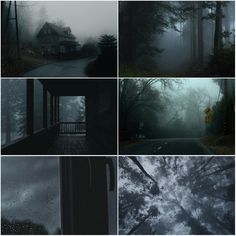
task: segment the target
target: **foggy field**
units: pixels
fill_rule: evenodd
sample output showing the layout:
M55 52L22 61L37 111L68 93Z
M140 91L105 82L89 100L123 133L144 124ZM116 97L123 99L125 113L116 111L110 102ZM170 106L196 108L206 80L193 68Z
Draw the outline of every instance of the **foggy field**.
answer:
M126 77L156 77L160 76L171 77L179 76L184 77L234 76L234 58L235 46L234 37L235 31L234 26L235 22L234 13L234 1L193 1L191 2L185 1L122 1L119 4L119 37L120 75Z
M174 154L190 154L199 155L212 153L205 149L212 149L203 146L209 142L202 142L202 137L205 140L211 139L212 144L219 147L222 146L228 147L231 151L223 154L233 154L231 148L234 148L234 99L235 85L234 79L155 79L120 79L120 154Z
M235 202L234 197L235 187L234 183L235 179L234 173L235 167L234 157L212 156L203 157L175 156L152 156L132 157L125 156L119 158L119 182L119 234L169 234L204 235L217 234L223 235L230 234L234 235L235 229L234 220Z

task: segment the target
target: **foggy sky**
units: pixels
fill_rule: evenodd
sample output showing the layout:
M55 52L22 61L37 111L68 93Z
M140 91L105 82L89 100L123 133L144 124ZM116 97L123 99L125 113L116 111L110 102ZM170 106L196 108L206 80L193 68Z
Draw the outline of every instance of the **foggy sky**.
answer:
M86 2L84 1L75 2L71 1L39 1L32 2L20 3L19 4L29 5L28 9L30 10L32 19L34 24L39 21L40 15L39 16L41 8L45 8L48 19L44 19L50 22L63 21L65 25L70 27L73 33L77 38L80 43L84 39L88 37L98 37L104 34L110 34L117 35L117 9L116 7L117 3L113 1L106 2L104 1L99 2L89 1Z
M212 99L212 102L216 102L218 97L220 88L219 87L212 79L203 78L199 79L182 79L180 78L182 82L182 84L180 85L175 85L174 84L173 89L168 89L168 92L172 95L179 95L184 94L191 88L195 88L193 89L199 88L203 90L206 90Z
M43 224L50 233L53 233L57 227L60 227L59 193L59 159L56 157L1 157L1 216L8 219L25 220L30 220L35 223Z

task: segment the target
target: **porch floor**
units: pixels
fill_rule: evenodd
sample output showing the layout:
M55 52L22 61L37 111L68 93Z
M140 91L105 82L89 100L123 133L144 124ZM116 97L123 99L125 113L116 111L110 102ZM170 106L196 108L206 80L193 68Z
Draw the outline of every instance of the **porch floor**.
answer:
M48 150L48 153L46 154L55 155L69 155L67 154L74 155L84 155L89 154L90 150L89 152L88 141L86 140L86 136L68 135L59 135L61 136L56 136L54 140L52 142Z

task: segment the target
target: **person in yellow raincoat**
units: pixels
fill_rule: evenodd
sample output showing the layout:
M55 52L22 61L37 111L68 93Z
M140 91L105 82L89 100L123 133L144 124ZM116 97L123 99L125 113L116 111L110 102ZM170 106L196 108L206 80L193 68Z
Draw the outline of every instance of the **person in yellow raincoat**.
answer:
M205 116L206 131L207 134L210 133L210 128L213 118L213 112L211 108L209 107L208 107L204 110Z

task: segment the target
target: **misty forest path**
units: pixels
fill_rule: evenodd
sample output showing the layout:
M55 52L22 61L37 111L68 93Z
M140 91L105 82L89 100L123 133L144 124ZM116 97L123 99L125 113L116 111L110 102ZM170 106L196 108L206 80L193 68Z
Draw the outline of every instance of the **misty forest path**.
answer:
M120 146L120 150L119 154L136 155L191 155L212 155L213 153L206 148L203 144L201 144L198 138L167 138L165 139L151 139L141 140L137 143L131 144L124 146Z
M34 69L23 74L24 77L68 77L87 77L85 70L87 66L90 62L94 60L94 58L92 59L84 58L86 59L71 60L59 61L44 65Z

